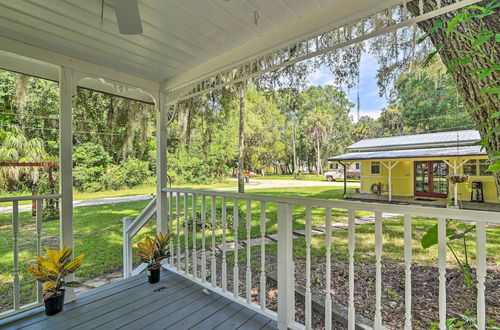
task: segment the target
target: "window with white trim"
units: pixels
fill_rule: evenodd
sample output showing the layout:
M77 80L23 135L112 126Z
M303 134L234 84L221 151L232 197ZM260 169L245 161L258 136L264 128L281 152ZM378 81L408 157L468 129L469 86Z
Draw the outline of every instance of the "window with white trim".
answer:
M468 160L463 166L463 170L464 174L471 176L490 176L493 174L490 172L486 172L486 169L489 167L490 163L488 159L474 159L472 160Z
M381 170L380 166L381 166L380 162L376 161L378 162L371 162L370 167L370 171L372 175L379 175L381 174Z

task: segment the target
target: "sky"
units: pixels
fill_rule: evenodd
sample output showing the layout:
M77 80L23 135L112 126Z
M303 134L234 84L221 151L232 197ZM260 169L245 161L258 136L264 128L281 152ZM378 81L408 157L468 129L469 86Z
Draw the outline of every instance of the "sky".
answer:
M379 97L378 92L378 88L376 84L376 77L378 65L374 55L364 53L362 57L360 65L360 84L359 88L360 98L360 116L369 116L373 118L378 118L380 115L381 109L385 107L387 102L385 97ZM329 70L325 66L315 72L309 75L308 79L309 85L322 85L335 85L333 77ZM348 97L352 103L357 104L357 87L355 87L348 92L346 87L344 90L348 93ZM355 105L351 114L354 120L357 121L357 116L356 112L357 106Z

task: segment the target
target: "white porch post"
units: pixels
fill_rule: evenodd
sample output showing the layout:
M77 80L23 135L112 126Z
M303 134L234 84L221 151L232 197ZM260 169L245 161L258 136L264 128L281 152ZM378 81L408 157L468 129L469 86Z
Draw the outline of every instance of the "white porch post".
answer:
M162 97L162 93L158 93L156 97L156 102L155 104L157 117L156 148L156 164L157 186L157 211L156 215L157 223L157 232L167 233L167 197L166 193L162 192L162 189L166 187L167 181L167 163L166 159L167 139L166 111Z
M61 196L60 217L60 245L73 248L74 246L73 223L73 190L72 171L73 167L72 158L72 101L73 96L76 92L76 81L73 70L66 67L60 67L59 76L59 89L60 93L59 116L59 124L60 134L59 139L60 149L59 153L60 163L60 192ZM70 288L66 288L65 297L65 303L75 300L74 289ZM73 280L73 274L68 280Z
M454 206L457 207L458 207L458 183L454 183ZM458 168L457 161L458 160L454 159L454 166L453 164L454 175L457 175L458 173Z
M388 188L389 198L389 202L393 201L392 200L392 161L389 161L388 172L388 182L389 186Z
M291 204L283 203L278 203L278 263L277 267L278 291L278 329L282 330L287 329L292 325L295 319L295 282L293 256L293 246L292 241L293 237L292 230L292 208Z

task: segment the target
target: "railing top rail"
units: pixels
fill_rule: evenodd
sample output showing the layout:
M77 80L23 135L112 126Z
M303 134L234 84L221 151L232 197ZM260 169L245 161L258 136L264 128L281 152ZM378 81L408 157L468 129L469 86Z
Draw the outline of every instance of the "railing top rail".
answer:
M265 195L236 193L211 190L199 190L175 188L163 188L162 192L174 192L212 196L216 196L246 200L253 200L280 203L287 203L315 207L325 207L368 211L373 212L377 212L403 214L407 214L415 216L432 217L434 218L441 217L465 221L474 221L494 223L500 223L500 212L443 208L429 206L413 205L398 205L383 203L356 201L315 199L313 198L287 197Z
M56 199L60 198L63 196L60 194L50 194L48 195L32 195L22 196L4 197L0 197L0 202L11 202L16 201L35 200Z

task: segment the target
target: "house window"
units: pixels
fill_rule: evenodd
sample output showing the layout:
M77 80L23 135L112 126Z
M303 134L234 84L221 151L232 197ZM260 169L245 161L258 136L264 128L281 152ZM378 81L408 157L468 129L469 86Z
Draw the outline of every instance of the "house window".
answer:
M358 170L360 169L360 163L355 163L355 169Z
M329 163L329 168L330 170L334 170L335 169L335 165L333 163Z
M486 172L487 168L491 165L489 161L490 160L484 159L482 160L476 160L478 161L479 173L480 176L491 176L492 174L492 172Z
M490 165L488 160L486 159L479 160L475 159L476 160L470 160L466 162L463 166L464 175L465 174L471 176L489 176L493 174L490 172L486 172L486 170L489 166Z
M379 175L381 174L380 167L380 162L371 162L371 174Z

